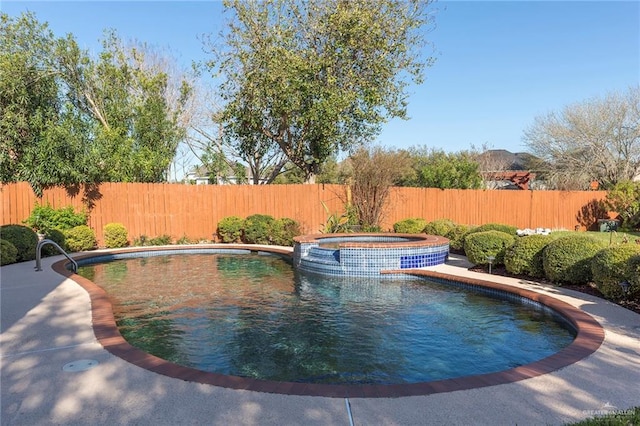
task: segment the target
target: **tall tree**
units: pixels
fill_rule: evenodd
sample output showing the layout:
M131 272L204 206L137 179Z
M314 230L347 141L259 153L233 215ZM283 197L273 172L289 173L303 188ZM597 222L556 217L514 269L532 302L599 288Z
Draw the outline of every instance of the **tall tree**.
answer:
M611 93L602 98L595 98L565 107L560 113L553 112L536 118L534 122L524 133L523 139L533 154L540 158L541 162L539 166L544 174L550 187L566 189L587 189L591 181L596 181L604 188L610 188L620 181L632 180L640 175L640 86L634 86L624 93ZM571 187L566 187L567 182L572 183Z
M65 143L62 125L62 103L59 97L59 77L52 63L52 48L55 39L53 34L46 25L38 22L32 14L26 14L12 20L7 14L0 14L0 181L28 181L38 194L43 187L63 181L76 183L78 175L72 165L76 154L73 144Z
M434 21L428 9L431 1L413 0L314 0L302 2L288 0L258 1L227 0L224 5L235 14L225 38L225 47L210 46L216 57L210 63L211 70L219 70L224 78L220 89L225 102L220 120L224 127L224 137L234 141L238 150L248 155L272 152L274 146L284 154L287 160L301 169L307 182L312 182L325 160L341 150L349 150L366 141L379 132L381 123L392 117L406 118L407 95L405 90L410 81L421 83L424 67L432 64L432 58L422 59L425 30Z
M190 87L185 80L177 81L177 86L170 90L170 76L162 64L154 63L154 51L144 44L125 45L113 31L107 31L103 40L103 49L98 58L94 60L80 50L71 36L59 41L56 54L67 90L66 95L74 107L74 112L90 123L87 156L96 167L92 171L94 179L100 181L128 181L157 182L166 180L169 165L176 152L178 144L184 137L185 129L179 119L189 96Z
M170 69L152 55L152 49L142 44L125 46L114 32L107 32L100 55L95 59L79 47L72 34L58 38L32 14L26 13L15 19L0 13L0 181L28 181L37 194L49 186L108 181L133 181L156 182L165 180L168 167L184 134L184 125L181 119L185 103L190 94L190 86L181 78L172 86Z

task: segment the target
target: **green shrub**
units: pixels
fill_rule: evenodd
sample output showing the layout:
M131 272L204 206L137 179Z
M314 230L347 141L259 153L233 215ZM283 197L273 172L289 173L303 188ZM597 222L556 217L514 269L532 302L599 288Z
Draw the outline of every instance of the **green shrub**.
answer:
M454 222L448 219L441 219L433 221L426 224L427 225L423 228L423 232L429 235L444 236L449 232L456 226Z
M271 242L270 235L274 227L275 220L271 215L255 214L246 218L243 226L244 232L243 239L245 243L254 244L268 244Z
M504 260L505 266L507 271L513 274L524 274L533 277L541 278L545 276L543 262L543 249L556 238L549 235L530 235L516 238L514 244L507 249Z
M152 238L148 241L148 245L154 246L169 245L173 242L170 235L165 234L163 235Z
M238 243L242 241L244 221L242 218L235 216L224 217L218 224L217 233L220 239L224 243Z
M399 233L417 234L422 233L425 228L427 224L426 220L419 218L408 218L395 223L393 225L394 232Z
M619 300L626 297L619 283L624 281L631 283L632 278L629 266L629 260L634 256L640 255L640 245L634 244L623 244L614 246L607 247L597 252L593 257L591 264L591 271L593 276L593 280L600 292L608 299L615 300Z
M29 217L23 222L27 225L38 232L46 233L52 229L67 230L74 227L87 224L88 216L85 211L76 213L73 207L69 206L57 209L52 208L49 203L45 205L36 204Z
M516 236L517 227L509 225L497 223L487 223L489 224L484 224L474 228L469 233L483 232L492 230L494 231L498 231L506 233L510 235Z
M298 223L294 220L289 218L282 218L274 221L273 226L271 242L276 245L287 246L293 246L293 239L295 236L300 234L300 227Z
M198 240L192 240L188 237L185 235L182 236L182 237L177 240L176 239L176 244L181 245L197 244L198 242Z
M88 225L80 225L65 231L64 232L67 248L72 252L76 252L94 249L97 245L95 233Z
M0 266L15 263L17 259L18 252L15 246L8 240L0 239Z
M506 249L514 243L515 237L506 233L499 231L492 230L488 231L473 233L466 236L464 244L465 253L471 263L478 265L489 264L488 257L494 256L493 265L500 265L504 264L504 258Z
M472 227L465 225L457 224L451 228L444 236L449 239L450 245L450 249L455 252L462 253L464 250L464 238L471 228Z
M627 272L629 277L630 277L628 281L630 285L629 291L627 296L631 298L635 298L640 297L640 255L634 255L628 260L627 265Z
M12 224L8 225L0 226L0 238L9 241L16 248L17 252L16 262L20 262L23 261L34 260L36 256L36 247L38 243L38 238L35 232L29 227L21 225Z
M128 239L128 233L126 228L123 224L119 223L109 223L105 225L103 230L104 234L104 242L106 248L120 248L125 247L129 244Z
M134 238L133 243L134 246L146 246L150 245L149 241L149 237L143 234L136 238Z
M356 230L354 229L360 227L358 219L358 214L355 208L351 205L345 205L345 212L341 214L335 213L331 214L327 205L321 201L321 203L328 217L322 227L321 233L344 233L359 232L360 229Z
M166 234L159 236L151 238L143 234L138 237L133 239L133 246L153 246L168 245L172 244L172 240L171 236Z
M591 265L591 261L594 255L600 250L607 246L605 242L586 235L575 234L559 238L549 243L543 250L543 264L546 278L554 282L563 282L579 284L583 284L592 280Z
M53 241L59 245L63 250L67 250L66 238L62 230L56 229L50 229L45 233L45 238ZM53 245L47 244L42 247L42 256L51 256L56 255L61 253Z
M358 231L358 226L351 226L350 231L351 232L375 233L377 233L383 232L382 226L378 225L374 225L370 224L368 225L364 225L360 226L360 228Z

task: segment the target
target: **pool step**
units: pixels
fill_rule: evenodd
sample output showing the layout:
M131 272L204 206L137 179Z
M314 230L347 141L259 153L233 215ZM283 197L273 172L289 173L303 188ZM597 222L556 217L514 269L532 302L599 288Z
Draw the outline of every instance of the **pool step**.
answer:
M336 264L336 265L340 264L340 251L337 249L333 249L318 247L313 247L309 249L307 255L302 259L303 263L306 259L306 261L332 265Z

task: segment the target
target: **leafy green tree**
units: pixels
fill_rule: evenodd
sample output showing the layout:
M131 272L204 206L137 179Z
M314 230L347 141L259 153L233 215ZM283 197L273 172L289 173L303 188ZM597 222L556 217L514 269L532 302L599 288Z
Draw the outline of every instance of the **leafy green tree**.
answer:
M239 0L227 0L224 5L235 14L225 38L225 49L210 46L216 57L208 64L212 70L219 70L225 79L221 86L221 92L225 105L219 117L224 129L224 136L242 153L259 156L276 148L292 163L303 171L306 182L313 182L323 163L340 150L348 150L378 134L381 123L392 117L406 118L406 88L410 79L420 84L424 68L432 63L432 58L422 62L420 49L424 43L424 26L432 24L432 17L427 11L430 2L417 0L313 0L306 2L279 0L267 2L246 2Z
M107 32L99 56L95 59L79 47L72 34L57 39L47 25L39 22L32 13L27 13L15 18L0 13L0 175L0 181L28 181L38 196L48 186L115 181L157 182L165 180L168 167L184 134L184 124L181 120L184 107L191 93L189 84L183 80L174 84L174 91L170 90L170 68L154 58L156 54L144 45L125 46L114 32Z
M179 89L178 99L174 105L170 105L167 96L169 76L164 70L150 67L148 57L154 54L144 45L125 46L113 30L105 34L102 51L97 59L90 58L87 53L80 50L71 35L58 41L56 56L67 87L67 97L74 107L79 122L90 122L82 136L90 135L86 159L90 160L87 166L94 181L127 181L158 182L166 180L166 172L180 142L184 138L185 129L178 124L178 118L189 95L189 87L185 82Z
M442 150L419 148L415 148L410 151L413 173L406 175L397 183L402 186L410 186L449 189L477 189L482 187L483 182L478 163L475 159L473 154L463 151L456 153L447 153Z
M622 220L621 227L628 229L636 229L640 228L640 182L635 182L626 180L617 183L607 194L606 202L613 211L617 212Z
M59 88L58 76L52 64L54 37L46 24L41 24L30 14L23 15L16 19L11 19L7 14L0 14L0 181L28 181L38 194L43 187L56 184L61 181L77 182L79 177L72 165L77 153L76 147L71 143L65 143Z

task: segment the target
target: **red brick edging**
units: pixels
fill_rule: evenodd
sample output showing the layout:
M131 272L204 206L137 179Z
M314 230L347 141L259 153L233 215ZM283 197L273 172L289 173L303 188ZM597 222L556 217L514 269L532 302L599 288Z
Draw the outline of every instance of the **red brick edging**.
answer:
M291 395L358 398L363 397L395 397L425 395L484 387L520 381L552 372L572 364L594 353L604 341L604 330L595 319L583 311L553 297L527 290L482 280L456 276L425 270L411 270L412 274L445 279L510 292L538 302L553 309L568 319L578 332L572 343L558 352L538 361L504 371L421 383L382 385L366 385L362 384L344 385L279 382L210 373L178 365L147 353L130 345L121 335L116 325L110 301L105 291L93 282L66 269L67 260L61 260L52 265L54 271L73 280L86 290L91 299L93 328L96 338L107 351L135 365L153 372L178 379L228 388ZM271 252L290 255L290 253L276 248L248 248L244 246L226 245L222 248ZM75 259L105 255L109 252L81 256ZM130 251L162 250L157 248L144 248Z

